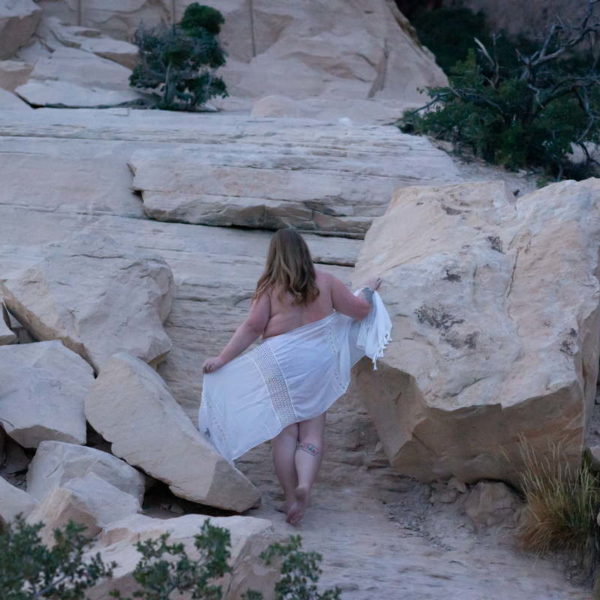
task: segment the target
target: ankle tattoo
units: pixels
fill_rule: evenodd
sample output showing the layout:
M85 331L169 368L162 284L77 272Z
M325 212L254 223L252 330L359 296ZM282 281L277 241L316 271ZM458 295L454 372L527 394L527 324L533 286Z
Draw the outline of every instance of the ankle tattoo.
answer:
M313 456L317 456L318 455L320 451L318 447L312 444L299 443L298 448L303 450Z

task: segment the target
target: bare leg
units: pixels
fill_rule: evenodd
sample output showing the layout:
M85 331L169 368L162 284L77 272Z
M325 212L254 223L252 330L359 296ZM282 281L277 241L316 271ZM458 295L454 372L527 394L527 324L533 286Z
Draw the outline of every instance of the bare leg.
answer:
M299 423L299 441L295 456L295 463L298 480L298 484L294 492L294 501L287 514L287 521L294 525L298 524L302 518L310 497L310 493L322 461L325 421L325 413L315 418Z
M272 444L273 460L276 474L283 490L285 497L283 512L287 512L294 500L294 493L298 483L295 462L295 455L298 442L298 434L299 428L297 422L285 428L280 434L273 439Z

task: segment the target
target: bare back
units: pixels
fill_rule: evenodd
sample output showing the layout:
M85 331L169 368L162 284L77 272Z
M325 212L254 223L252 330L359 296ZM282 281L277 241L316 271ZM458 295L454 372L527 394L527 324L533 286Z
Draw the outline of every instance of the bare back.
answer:
M294 304L292 295L286 292L280 300L276 289L269 292L270 308L269 318L262 337L266 338L285 333L293 329L324 318L335 310L357 319L363 318L368 312L370 306L367 301L352 294L341 281L332 275L315 268L316 284L319 290L319 295L314 301L306 305Z

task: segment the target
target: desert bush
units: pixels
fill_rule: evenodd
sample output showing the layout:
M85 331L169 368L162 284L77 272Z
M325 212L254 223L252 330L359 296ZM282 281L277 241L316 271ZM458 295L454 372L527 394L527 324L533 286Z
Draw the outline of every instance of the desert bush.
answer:
M14 523L7 524L0 536L0 588L3 600L83 600L86 591L97 583L99 579L111 576L115 563L105 564L99 554L84 558L84 554L91 542L82 534L84 528L71 522L64 529L57 529L54 533L55 544L50 548L42 543L39 532L43 526L41 523L33 525L28 524L19 516Z
M597 163L589 149L600 141L600 74L597 43L600 33L600 24L594 20L598 2L591 0L587 16L574 26L556 22L529 52L518 46L508 53L497 35L487 44L476 38L465 59L456 63L450 72L448 86L428 88L429 102L416 110L406 111L398 124L404 132L424 134L453 142L458 150L467 149L487 161L514 169L534 167L557 179L572 176L580 179L597 173ZM570 159L573 146L579 146L585 158L584 164L573 165Z
M584 572L590 574L600 561L600 528L597 522L597 518L600 511L600 479L591 469L588 461L584 460L578 469L571 468L565 458L561 443L554 445L543 455L535 451L527 444L523 444L522 456L524 467L521 477L521 487L525 498L526 504L517 533L518 538L523 548L542 555L558 551L565 551L572 555Z
M108 576L119 566L113 562L105 564L99 554L84 556L91 543L82 533L84 528L71 522L65 527L54 531L55 544L49 549L38 536L43 524L29 524L18 517L13 524L8 524L0 536L0 586L2 600L84 600L86 591ZM231 541L229 531L205 520L199 533L194 536L194 556L189 555L183 543L169 543L169 533L134 544L141 556L132 574L139 587L128 599L115 589L110 596L120 600L174 600L184 593L194 600L221 600L223 596L219 579L233 571L229 565ZM280 576L274 590L275 600L339 600L340 592L337 588L319 592L317 586L321 573L320 564L322 557L319 553L302 551L301 536L291 536L287 542L271 544L261 555L260 559L280 570ZM249 589L243 596L243 600L263 600L262 593Z
M168 27L164 25L152 28L141 26L134 35L134 42L139 46L138 61L130 77L130 85L156 96L156 107L167 110L183 110L192 111L200 109L211 97L228 95L224 81L216 74L216 70L226 63L225 54L218 41L217 37L224 19L220 12L213 8L193 3L187 7L181 22Z

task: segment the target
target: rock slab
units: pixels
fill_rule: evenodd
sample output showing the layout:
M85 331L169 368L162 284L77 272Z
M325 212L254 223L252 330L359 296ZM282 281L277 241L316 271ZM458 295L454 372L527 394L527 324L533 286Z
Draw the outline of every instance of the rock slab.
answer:
M0 59L10 58L19 48L27 43L33 34L41 17L41 9L31 0L0 0Z
M227 529L231 537L231 556L229 563L233 572L220 580L224 600L238 600L247 590L252 589L261 592L266 600L272 600L274 586L278 576L277 568L266 566L259 556L276 539L270 520L239 516L210 518L203 515L190 514L181 517L166 519L151 518L145 515L132 515L112 524L99 537L97 545L90 550L91 555L99 552L105 562L115 561L119 564L111 580L100 584L88 592L88 600L109 600L109 590L116 589L128 597L137 589L132 573L141 556L133 546L136 542L158 537L164 533L169 533L169 543L182 543L191 559L198 558L198 552L194 546L194 535L200 533L202 526L207 519L212 525Z
M93 370L82 358L67 348L59 340L35 343L0 346L0 421L8 435L21 445L28 448L35 448L45 440L55 440L83 444L86 440L86 428L83 402L93 380Z
M192 501L242 513L257 503L259 496L257 489L236 469L215 451L206 438L198 431L173 398L165 383L153 369L135 357L122 352L114 355L102 369L85 401L86 415L91 425L112 444L112 452L129 463L139 467L151 476L167 483L174 494Z
M171 348L171 343L163 328L163 323L170 310L174 284L170 268L162 258L118 243L109 235L93 231L88 231L48 246L40 262L8 277L0 285L7 306L38 339L60 339L69 348L78 353L97 369L115 352L125 350L151 363L160 362Z
M506 480L518 486L522 462L519 439L524 438L542 457L556 441L564 444L566 461L577 466L582 453L584 432L594 400L598 367L600 326L599 244L600 236L600 180L569 181L553 184L516 200L500 182L399 189L384 217L376 220L368 233L355 272L356 285L377 273L383 276L382 294L394 324L393 338L378 373L363 365L357 376L362 395L373 418L390 462L401 472L426 481L454 476L468 483L484 478Z
M27 491L35 500L42 501L55 489L68 487L70 482L77 479L84 479L90 474L102 479L108 484L133 497L140 503L143 499L145 483L143 475L124 461L108 453L93 448L60 442L47 441L40 444L30 465L27 475Z

